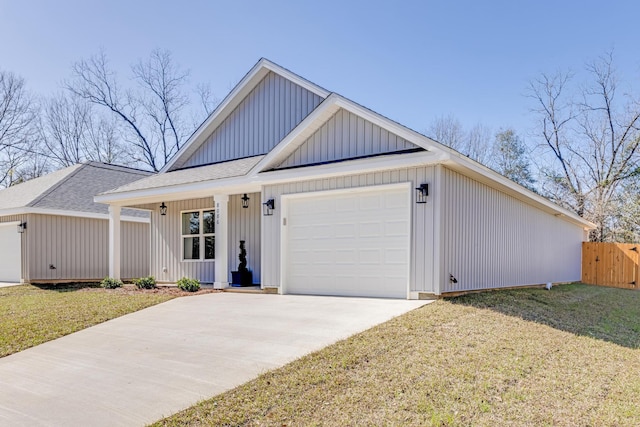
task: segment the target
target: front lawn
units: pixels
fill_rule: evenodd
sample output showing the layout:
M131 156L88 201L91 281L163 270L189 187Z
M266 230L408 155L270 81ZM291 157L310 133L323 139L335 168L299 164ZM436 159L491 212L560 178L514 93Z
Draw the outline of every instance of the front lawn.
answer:
M164 426L190 425L275 426L319 425L336 426L349 425L506 426L635 426L640 425L640 348L640 292L579 285L564 285L551 290L533 289L491 292L438 301L305 357L157 423Z
M0 288L0 358L88 327L171 299L179 294L160 290L139 291L132 287L109 290L83 284L40 286L28 285Z

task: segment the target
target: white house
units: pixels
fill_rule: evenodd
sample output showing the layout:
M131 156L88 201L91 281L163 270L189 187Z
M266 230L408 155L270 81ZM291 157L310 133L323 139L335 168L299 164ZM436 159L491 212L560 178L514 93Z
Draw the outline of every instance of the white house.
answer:
M109 274L109 227L107 206L93 202L95 194L149 176L148 172L96 162L75 165L0 191L0 282L38 283L100 280ZM123 263L119 275L124 278L134 278L149 275L149 216L147 212L127 209L123 213L122 242Z
M581 270L581 243L592 224L445 146L337 94L328 91L263 58L247 74L160 173L97 196L95 201L110 204L111 238L110 274L117 277L123 257L120 248L120 208L130 207L151 211L151 272L160 282L173 282L185 275L226 288L237 265L240 239L246 242L248 266L253 272L253 283L285 293L411 298L462 291L580 280Z

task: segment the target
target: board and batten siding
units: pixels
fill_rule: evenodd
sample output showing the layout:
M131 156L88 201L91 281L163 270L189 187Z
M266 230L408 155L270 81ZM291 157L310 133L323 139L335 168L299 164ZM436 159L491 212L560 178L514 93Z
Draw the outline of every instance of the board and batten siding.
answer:
M228 240L229 249L228 264L228 272L236 271L239 263L239 256L240 252L239 245L240 240L244 240L247 254L247 268L252 271L254 284L259 284L261 276L261 258L260 254L261 244L261 234L262 202L260 193L250 193L246 195L250 198L248 208L242 208L241 201L242 195L234 195L229 197L228 214L229 221Z
M29 263L28 252L27 248L29 247L30 241L29 242L30 235L27 233L22 233L21 238L21 258L22 262L21 269L21 280L28 283L29 279L29 268L28 270ZM27 222L27 229L29 226L29 214L20 214L18 215L11 215L0 217L0 223L13 222ZM16 234L17 232L17 226L16 228Z
M281 229L282 225L281 210L281 195L343 189L369 187L373 186L409 182L412 188L422 183L434 184L436 177L434 166L421 167L332 178L266 186L263 190L263 199L275 198L276 204L276 210L273 216L264 216L262 224L263 232L262 252L263 256L262 273L262 287L279 287L281 282L280 262L281 250ZM433 293L433 239L434 234L433 209L433 203L415 204L415 192L412 191L411 216L410 291Z
M264 154L268 152L323 101L321 97L270 71L264 78L235 109L213 132L191 157L173 169L197 166Z
M100 280L108 275L108 220L54 215L30 214L26 234L29 235L28 261L29 267L29 280L33 282L55 280ZM123 255L121 266L121 277L128 279L149 275L149 224L123 221L121 232L121 244Z
M215 260L197 261L182 261L181 212L193 210L214 210L214 204L213 197L201 198L170 202L166 202L167 212L166 216L161 216L158 211L158 204L142 205L136 207L151 210L150 244L152 248L150 272L159 282L174 283L182 277L194 278L204 283L213 283L215 278ZM259 284L261 271L260 264L260 242L261 198L260 193L248 193L250 207L246 210L241 207L241 195L233 195L229 197L228 214L228 264L229 272L238 268L239 240L246 240L246 244L248 263L248 268L253 271L253 281Z
M581 277L581 245L584 235L582 227L543 211L486 185L447 168L442 168L441 190L441 228L440 285L442 293L560 282L578 281ZM453 275L458 283L452 283L449 275Z
M419 148L402 138L344 109L340 109L321 127L295 150L292 154L279 165L277 169L307 165L395 152Z

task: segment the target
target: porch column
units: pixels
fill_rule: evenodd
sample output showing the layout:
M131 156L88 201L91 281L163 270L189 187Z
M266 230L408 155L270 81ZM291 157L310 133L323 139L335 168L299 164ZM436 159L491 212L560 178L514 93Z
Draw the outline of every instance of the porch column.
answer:
M120 219L121 207L119 206L109 205L109 277L120 279L121 245L121 224Z
M215 279L214 288L219 289L225 288L229 285L228 278L229 273L228 270L228 207L229 195L214 195L215 217Z

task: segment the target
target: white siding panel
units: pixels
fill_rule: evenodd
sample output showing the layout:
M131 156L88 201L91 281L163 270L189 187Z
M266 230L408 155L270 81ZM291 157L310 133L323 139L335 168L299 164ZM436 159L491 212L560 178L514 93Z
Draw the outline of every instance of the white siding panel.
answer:
M167 208L166 216L160 216L156 205L143 206L144 208L152 209L150 234L152 251L151 250L150 272L159 282L174 283L182 277L194 278L204 283L212 283L214 279L214 273L215 261L210 260L204 261L182 261L181 211L205 209L213 209L213 197L172 202L166 202Z
M350 112L340 109L321 127L312 135L286 159L277 168L285 168L373 155L419 148L413 144Z
M262 217L262 287L279 287L281 282L280 271L280 254L282 218L281 217L281 195L328 190L353 188L396 183L410 182L413 188L422 183L432 184L435 179L434 166L404 169L390 172L384 172L365 174L267 186L263 190L263 199L275 198L276 202L276 209L273 216ZM432 276L433 244L434 229L433 222L433 203L417 204L412 199L411 208L411 250L410 291L435 292Z
M236 195L230 196L228 209L229 221L229 230L228 239L229 243L228 272L235 271L239 263L239 241L244 239L247 253L247 268L253 272L253 282L259 285L261 274L261 258L260 254L261 246L261 235L260 230L261 224L262 202L260 193L251 193L247 195L250 199L248 208L242 208L241 203L241 199L242 195Z
M144 277L150 275L150 228L149 224L145 223L130 222L124 221L121 228L121 252L122 256L121 263L121 278L130 279Z
M29 259L29 281L68 280L100 280L108 275L108 220L49 215L38 215L34 214L29 216L27 231L24 235L29 235L29 250L27 251ZM149 225L144 223L132 223L124 221L122 229L122 245L123 255L121 277L128 279L149 275Z
M320 97L296 85L290 81L274 73L270 72L258 85L220 125L193 155L180 166L189 167L208 164L267 153L279 142L322 101Z
M441 271L440 284L442 292L451 292L516 286L581 280L581 242L583 238L582 228L545 212L451 170L443 168L442 186ZM457 284L450 281L450 274L456 278Z

